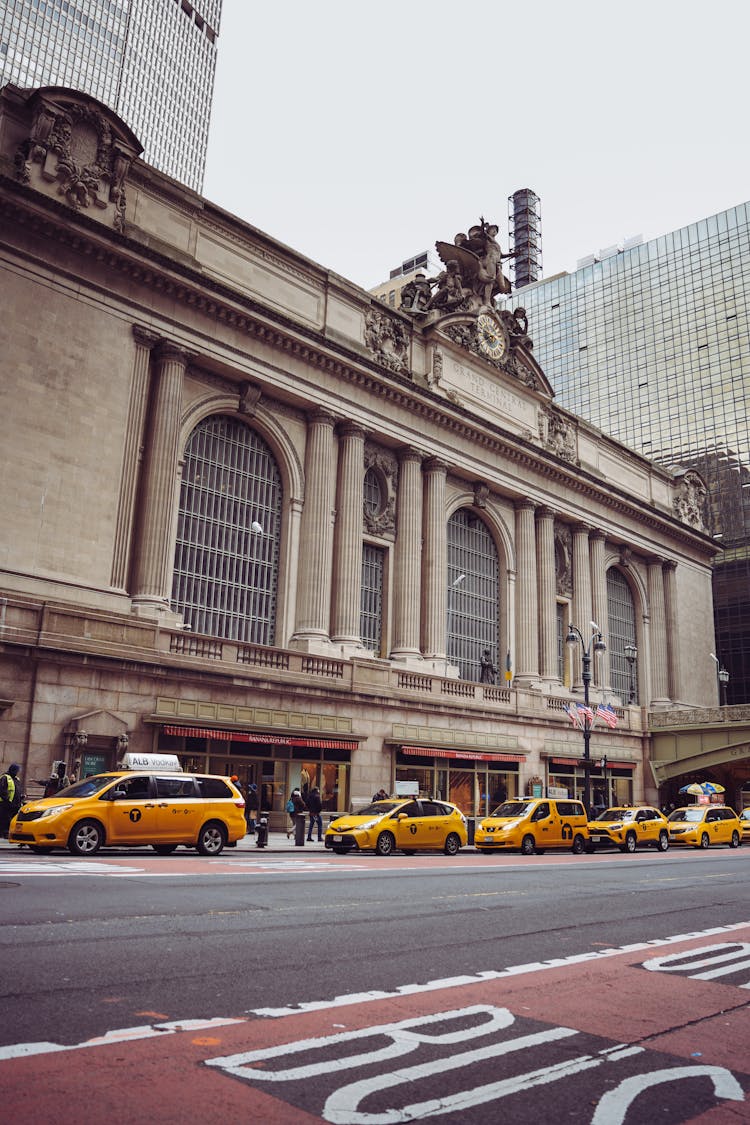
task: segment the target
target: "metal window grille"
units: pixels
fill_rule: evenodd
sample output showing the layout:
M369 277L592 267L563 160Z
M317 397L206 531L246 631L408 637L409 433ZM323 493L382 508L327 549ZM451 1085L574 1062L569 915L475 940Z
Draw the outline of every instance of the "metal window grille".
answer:
M173 610L182 613L186 623L194 632L259 644L273 644L276 610L282 492L280 472L267 443L246 425L230 417L217 415L204 420L193 432L187 444L180 495L172 597ZM259 532L252 529L254 523L263 529Z
M565 683L565 663L566 645L565 643L568 630L568 624L569 606L558 603L557 608L556 619L557 636L556 634L557 648L557 663L558 675L561 683Z
M379 476L375 469L369 468L365 474L364 478L363 499L365 512L372 516L377 516L381 513L382 507L382 491Z
M385 553L384 549L368 544L363 544L360 622L361 639L365 648L373 650L377 655L381 655L382 641L382 611Z
M607 643L610 659L612 690L624 700L629 699L630 683L630 668L625 656L625 645L636 645L635 610L633 596L628 583L620 571L615 568L610 568L607 573L608 627ZM634 676L633 685L637 703L637 680Z
M446 649L449 662L458 665L461 679L479 681L481 674L481 660L483 649L489 649L495 668L499 667L499 566L497 550L489 530L482 520L468 509L460 509L450 517L447 526L448 579L446 630L447 641Z

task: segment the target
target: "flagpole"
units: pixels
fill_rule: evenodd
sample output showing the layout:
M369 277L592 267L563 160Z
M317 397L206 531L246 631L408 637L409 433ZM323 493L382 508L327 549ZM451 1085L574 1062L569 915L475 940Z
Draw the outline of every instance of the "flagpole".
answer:
M566 642L571 648L580 643L582 652L582 679L584 691L584 705L587 710L583 718L582 730L584 745L584 756L582 762L584 773L584 797L583 802L586 810L587 816L591 816L591 770L590 739L593 722L589 715L591 713L589 705L589 689L591 681L591 667L592 653L606 651L606 646L598 626L592 621L592 633L587 645L580 630L570 622Z

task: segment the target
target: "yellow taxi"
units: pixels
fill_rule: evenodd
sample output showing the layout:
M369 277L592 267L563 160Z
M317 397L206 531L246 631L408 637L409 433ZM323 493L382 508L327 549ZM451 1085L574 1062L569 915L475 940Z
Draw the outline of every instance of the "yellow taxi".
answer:
M674 845L690 845L697 848L707 848L714 844L727 844L733 848L740 846L742 839L742 829L740 820L732 808L722 805L708 804L710 805L696 805L675 809L668 818L670 843Z
M456 806L447 802L431 799L394 798L375 801L353 814L344 815L331 822L325 834L324 847L340 855L353 851L372 851L381 856L387 856L398 850L409 856L419 850L441 850L448 855L455 855L468 842L467 820Z
M484 854L499 850L519 850L523 855L542 854L548 848L568 848L575 854L582 854L588 840L588 820L584 805L579 800L548 798L519 798L505 801L479 822L475 830L474 847Z
M750 840L750 807L748 807L743 809L739 817L741 827L742 841Z
M180 845L196 848L201 855L218 856L226 845L233 846L246 832L243 796L229 778L183 772L175 755L127 755L124 764L129 768L87 777L47 798L26 802L12 820L9 831L9 842L27 846L35 853L46 854L56 848L66 848L75 856L93 856L103 846L151 846L158 854L170 854Z
M660 851L666 851L669 846L669 828L666 816L655 807L639 805L634 807L630 806L613 807L604 811L594 820L588 823L590 841L586 851L592 851L599 847L615 845L624 853L634 853L639 846L650 846Z

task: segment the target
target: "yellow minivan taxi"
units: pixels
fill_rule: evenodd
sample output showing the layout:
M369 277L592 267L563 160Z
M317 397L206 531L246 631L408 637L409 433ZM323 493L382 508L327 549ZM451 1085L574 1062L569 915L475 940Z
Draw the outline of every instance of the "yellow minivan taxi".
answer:
M523 855L544 854L545 849L555 847L570 848L574 854L581 854L589 838L588 821L584 805L578 800L545 798L519 798L505 801L479 822L475 830L474 845L477 850L484 853L500 850L518 849Z
M726 844L734 848L740 846L742 839L741 823L734 810L728 806L711 804L707 805L695 805L677 809L670 814L668 820L670 845L687 845L705 849L715 844Z
M175 755L138 755L135 760L152 765L155 760L163 762L161 769L134 768L89 776L49 797L24 803L10 824L9 842L28 846L34 853L45 854L56 848L66 848L75 856L92 856L103 846L151 846L158 854L170 854L180 845L196 848L201 855L218 856L226 845L234 845L246 832L243 796L229 778L183 772Z

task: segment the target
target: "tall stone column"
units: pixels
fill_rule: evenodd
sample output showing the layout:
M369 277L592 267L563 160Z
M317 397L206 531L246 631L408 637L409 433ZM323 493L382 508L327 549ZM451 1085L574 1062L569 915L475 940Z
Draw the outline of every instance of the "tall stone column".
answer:
M580 631L587 646L591 635L592 603L591 578L591 569L589 551L589 528L581 523L573 527L573 589L572 622ZM582 674L581 645L570 646L573 663L573 690L583 690ZM594 660L592 651L592 679L594 675Z
M133 325L132 331L135 343L135 353L128 408L121 474L120 491L116 524L111 582L115 588L124 590L127 586L135 513L136 490L144 449L144 429L148 394L151 352L159 340L158 336L139 325Z
M422 589L423 605L423 654L429 658L446 658L446 613L447 565L446 498L447 464L433 457L424 464L425 483L423 577Z
M653 705L669 703L669 672L667 638L667 624L665 608L663 565L662 559L652 558L648 560L648 589L650 609L651 642L650 646L651 664L651 697L649 702Z
M678 702L682 699L682 675L678 626L676 575L676 565L671 562L666 562L663 569L665 600L665 614L667 626L667 649L669 669L669 685L670 699L673 703Z
M347 422L341 425L339 432L338 492L334 541L332 640L337 643L361 647L360 624L360 611L362 572L363 488L364 478L364 428L354 423Z
M139 542L136 550L133 607L136 612L145 616L161 616L169 611L174 555L174 514L178 465L178 447L184 379L190 356L185 350L170 342L163 342L155 351L156 367L151 413L151 425L147 442L143 479Z
M557 616L554 529L554 513L551 508L541 507L536 510L536 546L538 593L540 668L541 679L548 683L559 683L559 677L557 649Z
M530 499L522 499L515 504L517 572L516 603L517 624L516 637L516 666L515 679L518 687L528 687L539 681L538 603L537 566L534 513L536 507Z
M390 658L399 660L420 659L420 626L422 539L422 497L421 454L415 449L408 448L401 451L400 460L397 505L397 527L394 551L394 595L393 648Z
M298 564L297 601L297 623L292 643L304 647L310 642L319 641L329 643L330 601L331 596L332 526L334 495L334 417L326 411L320 410L308 419L307 443L305 463L305 498L301 521Z
M590 560L592 587L592 616L602 633L606 644L608 623L608 607L605 562L605 536L600 530L592 530L590 537ZM592 681L600 687L609 687L611 683L609 648L602 653L598 653L592 661Z

